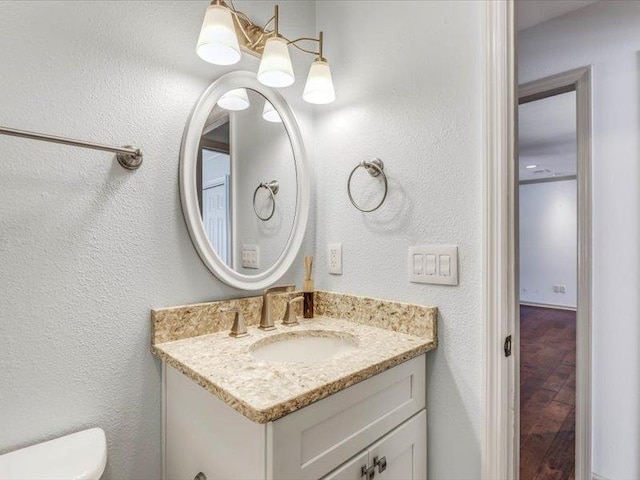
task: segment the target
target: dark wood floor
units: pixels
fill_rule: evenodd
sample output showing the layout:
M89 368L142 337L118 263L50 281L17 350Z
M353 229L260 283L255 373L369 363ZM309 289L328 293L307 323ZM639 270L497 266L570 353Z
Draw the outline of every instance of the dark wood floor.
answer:
M520 480L574 480L575 422L575 388L576 312L535 307L521 306L520 347Z

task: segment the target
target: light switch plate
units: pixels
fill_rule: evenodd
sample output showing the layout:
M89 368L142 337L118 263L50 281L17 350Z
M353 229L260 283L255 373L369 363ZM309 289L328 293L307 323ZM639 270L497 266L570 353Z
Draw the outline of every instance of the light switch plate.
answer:
M342 268L342 243L333 243L328 245L328 270L330 274L340 275L343 273Z
M409 265L408 264L409 281L415 283L435 284L444 285L458 285L458 247L454 245L422 245L409 247L408 257Z
M258 245L242 245L242 251L241 255L242 265L243 268L254 269L260 269L260 251Z

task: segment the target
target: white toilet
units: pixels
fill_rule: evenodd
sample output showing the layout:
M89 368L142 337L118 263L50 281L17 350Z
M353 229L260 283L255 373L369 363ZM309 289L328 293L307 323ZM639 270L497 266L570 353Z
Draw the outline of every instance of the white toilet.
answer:
M93 428L14 451L0 456L0 480L99 480L105 468L107 457L105 432L99 428Z

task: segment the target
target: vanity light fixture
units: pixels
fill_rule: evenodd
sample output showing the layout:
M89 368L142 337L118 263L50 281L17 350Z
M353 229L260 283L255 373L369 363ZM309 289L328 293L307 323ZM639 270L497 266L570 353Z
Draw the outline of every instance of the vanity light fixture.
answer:
M318 38L304 37L291 40L279 33L279 6L275 6L274 15L262 26L254 24L247 15L236 9L232 0L212 0L206 12L197 46L197 53L205 61L219 65L232 65L240 60L242 50L261 59L257 76L260 83L272 87L280 88L292 85L296 81L289 53L289 45L316 57L310 68L303 96L304 101L316 104L326 104L335 101L335 92L329 65L323 54L323 32ZM299 46L300 42L314 42L318 44L318 52Z
M303 94L303 99L309 103L318 104L327 104L335 101L335 93L333 85L332 77L329 65L323 56L323 32L320 32L319 41L319 52L318 56L311 66Z
M283 38L278 36L274 36L266 41L262 58L259 67L257 77L259 82L267 86L279 88L290 86L295 82L295 77L288 49L287 41Z
M263 119L269 122L276 123L282 123L282 120L280 116L273 106L269 101L265 101L262 115Z
M250 104L246 89L242 88L231 90L226 93L218 100L217 105L224 109L232 111L240 111L249 108Z
M197 54L204 60L210 63L221 65L231 65L240 61L241 57L241 52L235 30L233 17L230 10L221 4L213 3L207 8L199 37L196 50Z

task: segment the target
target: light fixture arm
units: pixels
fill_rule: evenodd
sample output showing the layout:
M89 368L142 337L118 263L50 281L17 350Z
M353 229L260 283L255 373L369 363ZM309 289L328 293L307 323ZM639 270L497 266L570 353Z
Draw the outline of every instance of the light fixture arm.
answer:
M211 4L221 5L229 9L237 25L237 29L242 35L244 41L241 47L256 56L260 56L263 50L266 40L274 36L283 38L288 44L305 53L316 56L318 60L325 60L323 54L323 32L319 32L319 38L303 37L291 40L280 33L279 28L279 5L274 5L274 15L268 19L264 26L259 26L252 22L246 14L235 7L234 0L212 0ZM301 47L297 42L306 42L317 42L319 46L317 51ZM272 29L269 28L273 25Z
M302 37L294 40L287 40L288 45L292 45L299 50L309 54L316 55L318 60L325 60L323 54L323 34L322 30L319 34L319 38L306 37ZM296 44L300 41L307 41L319 43L319 47L318 51L313 51L305 49Z

